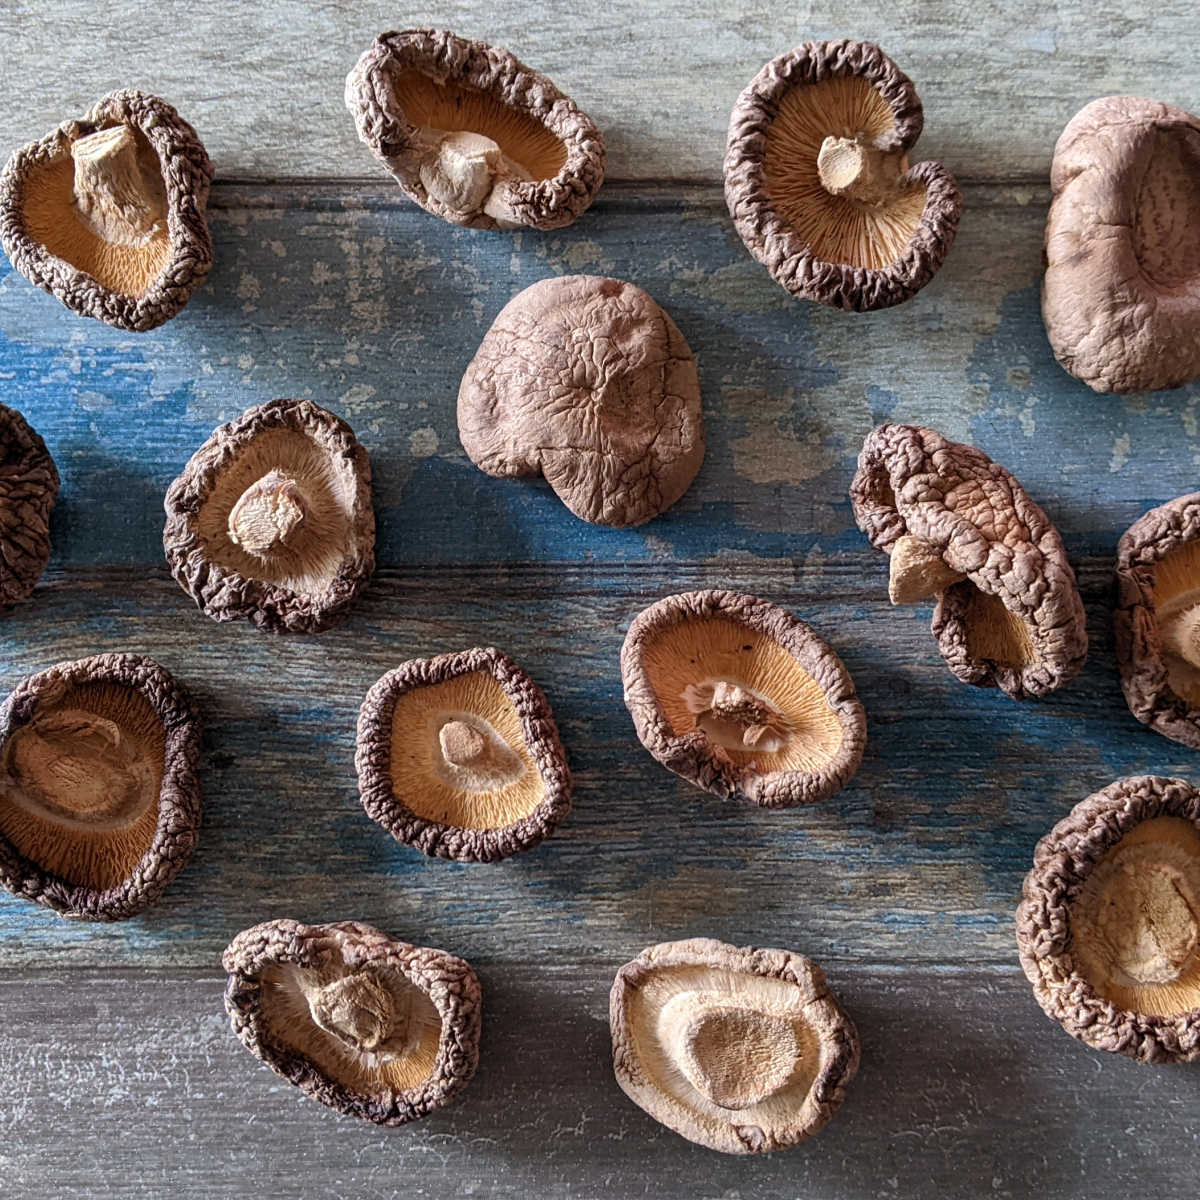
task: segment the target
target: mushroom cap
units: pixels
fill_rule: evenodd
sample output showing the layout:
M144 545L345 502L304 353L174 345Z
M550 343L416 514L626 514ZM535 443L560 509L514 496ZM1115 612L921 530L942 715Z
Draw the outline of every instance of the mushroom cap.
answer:
M908 300L931 280L954 242L963 200L952 175L937 162L907 165L907 153L918 140L923 124L923 109L911 80L874 44L842 40L804 43L766 64L740 95L731 113L724 169L726 201L734 223L747 248L791 294L846 310L871 311ZM821 183L817 161L825 138L855 140L886 163L889 190L883 201L867 202L829 192Z
M1053 352L1064 369L1096 391L1124 393L1176 387L1200 376L1200 119L1171 105L1129 96L1110 96L1091 102L1070 121L1057 141L1051 171L1052 200L1045 232L1046 269L1042 294L1043 317Z
M355 121L359 138L414 202L451 223L486 229L529 227L545 230L568 226L590 206L603 181L606 155L604 140L594 122L545 76L525 66L507 50L458 37L446 30L421 29L379 34L347 77L344 100ZM428 170L436 162L443 133L480 134L494 145L505 165L503 181L486 197L476 193L459 206L447 203L436 187L431 195Z
M477 648L404 663L381 677L366 695L358 721L356 761L362 803L368 815L397 839L430 855L467 862L492 862L532 848L551 835L571 809L571 776L549 703L539 686L507 656L495 648ZM480 750L474 767L453 752L447 738L456 733L465 736Z
M498 315L464 374L458 398L458 427L464 449L478 468L495 477L543 475L566 506L584 521L619 527L643 524L670 507L688 489L704 458L705 440L698 375L688 343L665 311L643 290L627 282L598 276L565 276L543 280L518 293Z
M866 745L866 718L848 671L832 648L809 626L777 606L752 596L721 590L702 590L668 596L642 611L630 625L620 654L625 699L641 744L665 767L715 796L767 808L819 802L838 792L856 773ZM720 707L718 689L723 689L735 707Z
M195 130L163 99L131 89L106 94L82 119L66 121L48 135L15 151L0 175L0 240L15 269L74 311L122 329L138 332L153 329L176 315L207 276L214 256L205 212L214 169ZM74 202L72 145L91 134L123 124L134 130L139 155L151 178L161 181L162 195L154 198L165 219L143 243L120 245L100 237L80 217Z
M58 493L60 479L54 462L42 439L18 411L0 404L0 606L16 604L30 595L44 571L50 555L49 519Z
M867 435L850 492L856 522L877 549L890 554L901 537L913 536L941 555L948 568L966 578L939 591L931 626L943 658L957 679L976 686L996 686L1015 699L1040 698L1062 687L1082 669L1088 648L1085 613L1062 539L1046 515L1011 474L976 448L953 442L927 427L884 424Z
M1017 942L1022 966L1042 1009L1075 1037L1096 1049L1120 1053L1149 1064L1200 1059L1200 835L1200 793L1183 780L1152 775L1120 779L1080 803L1038 843L1017 914ZM1164 952L1171 969L1163 972Z
M856 1029L831 992L819 967L805 956L778 949L737 948L705 937L650 946L617 972L609 997L614 1073L624 1093L652 1117L683 1137L712 1149L731 1154L763 1153L791 1146L819 1132L835 1114L859 1065L860 1049Z
M235 1033L250 1052L310 1097L342 1113L387 1126L400 1126L448 1105L473 1077L478 1060L482 1005L479 982L468 962L444 951L394 940L371 926L353 921L312 926L281 918L239 932L224 952L223 965L229 976L224 1001ZM371 1011L370 1001L381 999L386 1012ZM347 986L368 985L357 998Z
M279 633L317 633L344 619L352 602L366 586L374 569L375 523L371 500L371 471L369 457L346 422L307 399L278 399L250 409L219 429L198 449L166 492L164 548L173 577L207 615L218 622L245 618L258 628ZM302 493L306 515L297 523L289 541L271 547L265 557L254 554L232 538L229 525L247 497L273 479L284 489L294 485Z
M184 866L197 844L202 802L198 770L201 748L200 721L189 697L165 669L148 657L110 653L58 664L22 680L0 708L0 884L15 895L41 903L70 918L113 922L131 917L153 904Z

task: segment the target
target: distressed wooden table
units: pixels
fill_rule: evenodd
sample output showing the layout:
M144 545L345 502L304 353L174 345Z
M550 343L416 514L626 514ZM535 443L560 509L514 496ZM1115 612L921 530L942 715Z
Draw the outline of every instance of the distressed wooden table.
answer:
M917 0L859 4L661 3L564 4L467 0L420 12L377 3L91 5L1 4L0 146L7 152L119 85L165 94L202 132L219 173L211 207L217 262L208 284L168 327L135 337L75 317L0 263L0 366L4 395L45 437L63 475L50 567L34 597L0 622L3 687L50 662L116 648L153 654L193 690L207 718L202 847L161 904L140 919L107 928L63 922L42 908L0 896L0 1177L7 1195L347 1195L964 1197L1195 1193L1200 1081L1194 1068L1148 1068L1084 1049L1039 1013L1015 961L1013 910L1035 841L1079 799L1122 773L1200 773L1193 755L1136 725L1122 704L1109 631L1110 566L1118 534L1147 507L1198 486L1200 387L1125 399L1094 395L1056 367L1038 316L1038 286L1049 160L1056 132L1091 97L1128 90L1200 110L1193 6L1027 2L987 8ZM916 80L927 108L921 152L958 172L967 200L959 241L935 282L904 307L859 318L794 302L746 255L727 218L719 187L726 115L760 64L799 40L846 35L878 40ZM544 485L489 479L470 466L457 441L453 406L460 374L497 310L524 285L560 272L608 273L638 282L669 309L699 358L710 442L704 469L683 502L646 528L613 532L577 522ZM863 1034L863 1068L836 1123L804 1148L747 1161L706 1152L660 1127L622 1096L608 1066L607 991L614 968L653 941L696 935L799 949L822 961ZM937 656L925 612L889 609L884 564L854 527L846 492L862 436L881 419L924 422L980 446L1015 472L1064 532L1088 604L1093 650L1084 675L1049 702L1023 705L955 683ZM642 752L621 701L618 648L631 615L666 592L708 584L750 589L815 623L852 670L869 716L869 751L853 785L811 811L740 812L688 788ZM244 925L283 915L315 921L353 917L471 959L485 984L485 1047L478 1079L455 1107L405 1130L381 1131L329 1113L256 1064L227 1030L218 954ZM380 569L347 625L318 638L284 640L207 621L168 577L161 555L162 493L208 431L248 406L279 395L312 396L352 422L374 461ZM430 22L508 45L574 95L610 136L610 183L577 226L553 235L457 232L407 203L357 144L341 99L343 75L376 31ZM576 811L538 851L492 867L433 862L389 839L360 809L353 770L354 720L365 689L398 660L486 642L504 646L546 686L576 773Z

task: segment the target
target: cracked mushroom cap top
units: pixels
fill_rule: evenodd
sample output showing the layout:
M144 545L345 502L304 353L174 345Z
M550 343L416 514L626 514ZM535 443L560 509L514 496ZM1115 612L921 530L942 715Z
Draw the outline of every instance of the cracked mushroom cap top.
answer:
M488 229L530 227L547 231L570 224L588 208L604 180L605 144L596 124L545 76L525 66L506 50L440 30L422 29L379 34L346 79L345 102L355 121L360 139L412 200L430 212L454 224Z
M889 594L894 604L918 603L936 597L932 628L944 660L958 679L977 686L996 686L1015 699L1040 698L1062 687L1081 670L1087 653L1085 614L1072 569L1058 531L1010 473L973 447L950 441L935 431L917 426L881 425L866 437L850 492L857 524L876 548L890 555Z
M866 718L848 671L832 648L810 627L778 607L753 596L718 590L703 590L668 596L641 612L630 625L620 656L625 698L640 742L660 763L702 789L720 797L769 808L817 802L837 793L856 773L866 745Z
M201 804L199 776L200 722L190 699L165 669L147 657L112 653L58 664L23 680L0 707L0 884L18 896L41 903L68 917L109 922L132 917L154 903L190 858L198 839Z
M610 1021L615 1076L623 1091L652 1117L683 1137L712 1149L731 1154L763 1153L791 1146L819 1132L835 1114L858 1067L860 1052L856 1029L831 992L819 967L806 957L779 949L738 948L710 939L698 938L652 946L618 971L610 993Z
M228 976L224 1003L235 1033L252 1054L312 1098L344 1114L388 1126L403 1125L448 1105L473 1077L478 1060L482 1005L479 982L469 963L444 951L397 941L369 925L351 921L312 926L282 918L241 931L224 952L223 964Z
M253 408L217 430L194 455L166 493L164 548L174 578L208 616L218 621L246 619L259 628L278 633L318 633L343 619L373 573L375 528L369 458L347 423L309 400L280 399Z
M508 657L495 648L478 648L402 664L379 679L366 696L359 715L356 760L361 798L368 815L397 839L430 855L471 862L495 861L534 847L553 832L571 809L571 776L549 703L538 685Z
M480 470L497 477L543 475L566 506L584 521L621 527L645 524L675 503L690 486L704 458L705 440L698 375L689 345L666 312L642 289L620 280L596 276L566 276L543 280L522 291L501 310L463 376L458 399L458 428L464 449Z
M214 255L205 213L213 170L196 131L165 100L134 90L109 93L79 120L68 120L47 136L14 152L0 177L0 239L15 269L77 313L129 331L145 331L161 325L181 310L208 274Z
M1090 103L1071 120L1057 141L1051 171L1052 201L1045 232L1046 271L1042 291L1042 312L1051 346L1062 367L1096 391L1125 393L1177 387L1200 376L1200 119L1171 105L1129 96L1109 96Z
M842 40L805 43L767 63L741 94L731 114L724 168L726 204L747 248L783 287L796 296L848 310L866 311L888 307L910 298L934 277L954 241L963 202L953 176L935 161L909 166L907 157L923 129L922 107L911 80L874 44Z
M1038 843L1017 916L1017 938L1022 966L1044 1011L1075 1037L1096 1049L1120 1053L1149 1064L1200 1059L1200 792L1181 779L1139 775L1117 781L1080 803Z
M32 593L48 562L51 548L49 530L50 516L57 497L60 481L54 461L41 438L18 411L0 404L0 606L8 606L25 599Z

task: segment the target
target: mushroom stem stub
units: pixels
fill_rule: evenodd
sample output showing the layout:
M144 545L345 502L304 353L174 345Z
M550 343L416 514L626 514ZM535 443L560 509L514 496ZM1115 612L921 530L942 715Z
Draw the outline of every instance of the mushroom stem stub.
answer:
M117 244L139 245L149 237L163 218L162 204L156 197L160 190L147 175L140 160L137 139L129 125L120 124L78 139L70 145L74 164L74 196L77 209L91 229L104 240Z
M1196 604L1163 617L1159 623L1160 634L1166 648L1193 667L1200 669L1200 604Z
M312 991L307 997L312 1018L318 1026L346 1045L361 1053L373 1053L392 1036L396 1019L395 1005L391 991L370 972L360 971L332 981Z
M439 742L444 759L452 767L469 768L482 766L488 759L488 740L483 733L466 722L459 720L452 720L445 723L439 731Z
M820 148L817 163L818 173L822 186L832 195L845 197L869 205L879 205L895 196L898 187L900 154L881 152L863 140L861 136L855 139L832 136L825 137Z
M290 542L307 515L307 501L297 481L277 470L272 470L244 491L231 510L228 521L228 532L233 543L256 557L265 558Z
M935 596L967 577L948 566L938 550L920 538L905 534L897 540L890 552L889 577L889 597L893 605L913 604Z

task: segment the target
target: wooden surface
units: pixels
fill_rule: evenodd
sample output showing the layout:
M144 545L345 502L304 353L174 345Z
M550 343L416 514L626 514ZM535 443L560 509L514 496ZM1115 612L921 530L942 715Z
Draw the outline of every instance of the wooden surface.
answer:
M154 654L194 692L207 717L204 836L196 857L155 910L121 926L89 927L0 896L1 1179L13 1195L534 1195L1077 1196L1194 1191L1200 1086L1194 1069L1149 1069L1083 1049L1040 1014L1015 963L1012 912L1036 839L1079 799L1120 774L1148 770L1200 777L1191 753L1137 726L1121 702L1108 626L1111 559L1118 535L1150 505L1198 486L1200 388L1127 399L1095 396L1055 366L1037 313L1046 165L1058 127L1094 95L1127 88L1200 109L1191 8L1165 4L1150 23L1113 5L969 10L950 3L863 5L850 29L826 6L645 6L443 5L439 23L504 42L575 94L610 134L614 180L578 225L554 235L457 232L405 202L356 144L339 96L344 72L375 31L433 18L380 5L110 5L103 17L72 0L0 7L9 60L0 83L0 141L12 148L121 82L161 90L198 126L216 160L214 274L186 311L164 329L134 337L77 318L0 263L0 396L44 434L63 476L50 567L33 599L0 622L0 687L54 661L118 647ZM742 249L716 187L728 105L762 61L805 36L875 36L916 79L928 111L924 147L968 180L960 240L935 283L902 308L859 318L792 302ZM691 492L666 516L636 531L604 530L577 522L543 484L489 479L471 467L456 439L453 404L462 371L502 303L538 277L574 271L619 275L645 287L668 308L698 356L709 432L708 458ZM722 1158L665 1132L619 1093L607 1062L606 993L614 969L652 941L699 934L800 950L822 961L864 1035L864 1066L839 1119L808 1147L753 1162ZM888 607L885 564L853 526L846 490L863 434L881 419L922 421L980 446L1013 470L1059 525L1080 572L1094 643L1085 674L1048 703L1025 705L954 682L937 655L925 612ZM479 1078L454 1109L406 1131L364 1129L309 1102L241 1051L220 1008L219 952L240 927L283 914L313 921L353 917L469 957L485 982L485 1052ZM844 655L868 711L870 746L855 782L813 810L750 813L724 806L666 773L640 749L622 704L617 654L629 618L669 591L709 584L753 590L809 619ZM276 395L309 395L348 418L373 457L380 570L346 626L314 639L281 640L203 619L169 577L161 556L162 493L215 424ZM576 812L541 849L495 867L433 862L393 842L361 812L353 771L353 725L363 693L384 670L405 658L483 643L503 646L547 688L577 777Z

